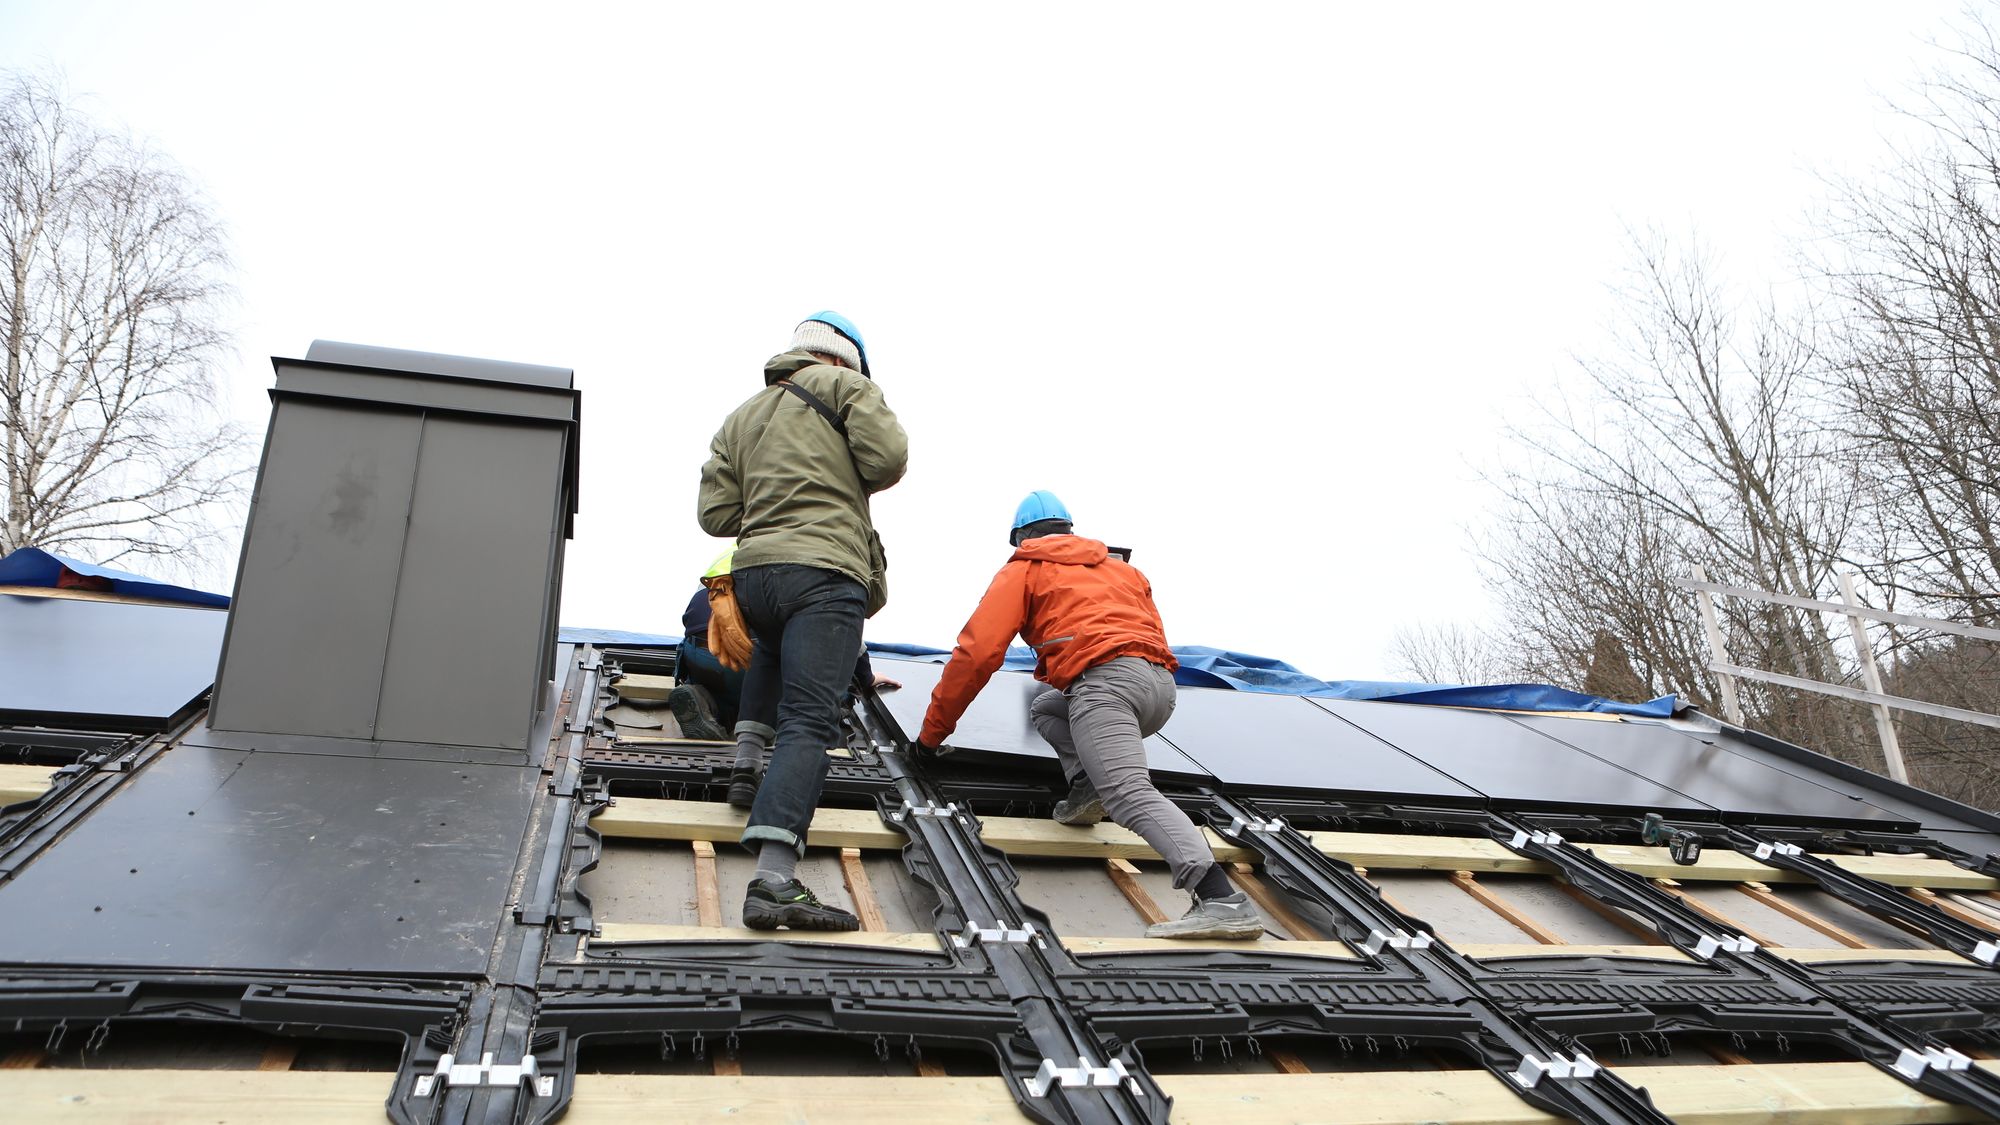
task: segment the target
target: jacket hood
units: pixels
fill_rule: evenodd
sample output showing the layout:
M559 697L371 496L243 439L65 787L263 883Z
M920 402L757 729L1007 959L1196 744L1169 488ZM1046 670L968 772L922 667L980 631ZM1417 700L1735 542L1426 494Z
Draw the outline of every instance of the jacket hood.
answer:
M799 371L812 366L823 365L823 361L803 350L792 350L771 357L764 366L764 380L767 387L781 380L790 378Z
M1108 549L1103 542L1075 535L1052 535L1029 540L1017 547L1010 560L1043 561L1072 565L1092 566L1104 562L1108 557Z

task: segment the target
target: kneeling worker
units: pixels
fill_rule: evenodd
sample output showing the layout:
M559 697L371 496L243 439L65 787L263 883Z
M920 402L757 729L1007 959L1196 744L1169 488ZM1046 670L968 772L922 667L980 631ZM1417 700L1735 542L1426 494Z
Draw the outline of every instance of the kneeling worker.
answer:
M1263 922L1244 893L1233 888L1196 825L1153 786L1141 741L1164 727L1176 703L1172 656L1147 578L1097 541L1073 535L1069 512L1051 492L1037 490L1019 505L1009 540L1016 548L962 631L926 712L919 735L920 750L931 751L950 737L964 711L1001 664L1017 632L1037 653L1036 678L1049 685L1032 703L1034 725L1056 751L1072 791L1055 809L1056 820L1083 827L1106 816L1143 837L1171 866L1176 887L1189 889L1194 901L1184 918L1149 926L1148 937L1253 939L1263 934Z

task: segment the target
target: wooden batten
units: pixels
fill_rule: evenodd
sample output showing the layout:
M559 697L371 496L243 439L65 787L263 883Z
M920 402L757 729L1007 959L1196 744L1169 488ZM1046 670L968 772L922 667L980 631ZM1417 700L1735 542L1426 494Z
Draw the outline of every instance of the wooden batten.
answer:
M857 848L841 848L840 861L844 880L862 930L868 932L885 932L888 928L862 862L861 851Z
M1137 880L1138 871L1128 859L1112 858L1105 861L1107 873L1120 893L1147 924L1154 924L1169 921L1167 913Z
M724 1073L741 1065L724 1059L714 1075L578 1074L564 1125L639 1125L659 1121L668 1106L674 1121L736 1125L786 1125L801 1120L872 1125L889 1109L900 1119L985 1123L1026 1122L1002 1078L954 1076L788 1076ZM0 1074L0 1099L25 1120L142 1121L164 1125L275 1119L320 1125L379 1121L393 1074L372 1072L44 1069ZM1501 1080L1479 1069L1357 1073L1300 1073L1276 1057L1272 1073L1159 1075L1158 1084L1174 1101L1174 1119L1192 1125L1253 1125L1264 1122L1311 1121L1327 1125L1371 1125L1400 1121L1451 1121L1460 1125L1552 1125L1562 1120L1532 1107ZM1777 1120L1793 1125L1900 1125L1981 1120L1977 1112L1927 1096L1864 1062L1620 1066L1619 1077L1649 1092L1659 1110L1684 1125L1740 1125Z
M1678 899L1687 908L1730 933L1746 937L1760 945L1767 947L1776 944L1767 936L1727 914L1680 889L1676 880L1665 878L1657 878L1652 881L1656 887Z
M618 693L621 699L629 701L665 701L675 685L675 680L668 676L637 674L626 674L610 682L610 687Z
M1485 838L1312 831L1306 834L1323 853L1357 866L1383 869L1555 875L1554 869ZM1011 855L1103 859L1160 859L1156 852L1138 835L1108 822L1078 829L1043 819L991 817L981 819L981 839ZM622 798L591 822L606 837L678 840L736 840L744 824L744 813L719 803ZM1664 848L1583 844L1605 861L1643 876L1681 881L1760 882L1810 882L1805 875L1766 865L1742 854L1709 849L1692 865L1675 865ZM2000 890L2000 881L1926 856L1827 856L1841 867L1894 886L1973 891ZM868 810L819 809L807 840L812 846L901 849L907 838ZM1211 832L1205 834L1219 862L1254 862L1258 855Z
M1317 941L1321 939L1320 933L1293 912L1283 899L1257 876L1253 868L1248 863L1233 863L1229 871L1230 879L1248 895L1263 913L1268 927L1275 926L1297 941Z
M712 843L705 840L692 841L694 864L697 916L699 924L704 927L721 927L722 921L716 854Z
M49 789L55 767L27 764L0 764L0 806L8 805L35 799Z
M1472 872L1460 870L1452 874L1452 883L1538 943L1546 945L1562 945L1562 938L1489 888L1478 883Z
M589 942L591 948L620 943L647 942L731 941L738 942L761 941L870 947L928 953L944 953L944 947L937 935L930 933L893 933L867 930L843 932L777 930L763 931L737 927L716 927L606 922L600 926L598 935Z
M1656 960L1693 961L1691 957L1673 946L1644 944L1561 944L1477 943L1449 942L1450 947L1467 956L1483 959L1531 957L1597 956L1625 957Z
M605 946L639 942L759 941L810 944L834 944L942 954L945 947L935 934L870 932L756 931L750 929L606 922L589 945L599 953ZM1056 935L1061 944L1075 956L1104 956L1125 953L1167 953L1192 950L1213 950L1353 960L1359 955L1343 942L1320 939L1286 940L1268 937L1247 941L1159 939L1141 937ZM1451 943L1451 948L1473 958L1606 956L1688 961L1690 957L1671 946L1638 944ZM1948 951L1936 949L1777 948L1770 949L1773 954L1802 962L1869 960L1971 963Z
M1845 947L1867 948L1867 941L1821 916L1776 894L1762 883L1750 882L1737 885L1737 890L1768 908L1835 940Z

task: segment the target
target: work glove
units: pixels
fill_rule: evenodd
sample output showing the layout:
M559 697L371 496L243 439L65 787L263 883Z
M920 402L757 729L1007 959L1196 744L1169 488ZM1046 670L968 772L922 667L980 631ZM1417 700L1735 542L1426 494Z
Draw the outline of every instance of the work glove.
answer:
M929 759L933 760L954 752L955 748L948 744L930 745L921 741L913 742L913 752L919 759Z

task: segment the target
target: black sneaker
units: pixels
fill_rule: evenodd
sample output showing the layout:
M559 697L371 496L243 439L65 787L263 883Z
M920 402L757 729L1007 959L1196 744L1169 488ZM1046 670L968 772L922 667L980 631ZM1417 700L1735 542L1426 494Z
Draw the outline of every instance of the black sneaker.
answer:
M749 883L743 908L743 923L751 929L770 930L783 926L794 930L855 931L861 927L857 916L840 908L820 903L809 889L796 879L775 883L757 877Z
M1075 782L1067 796L1056 804L1052 811L1052 818L1060 823L1071 826L1087 827L1105 819L1107 814L1101 799L1090 779L1086 775Z
M694 684L679 684L669 692L668 702L684 738L705 741L730 741L731 737L715 718L713 699L705 688Z
M758 789L760 780L758 772L754 768L738 767L732 771L727 798L728 804L735 808L746 811L752 808Z

